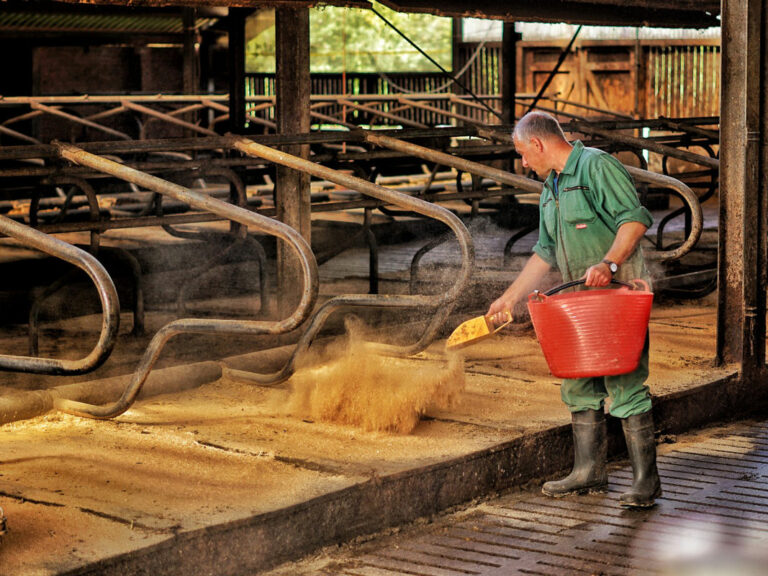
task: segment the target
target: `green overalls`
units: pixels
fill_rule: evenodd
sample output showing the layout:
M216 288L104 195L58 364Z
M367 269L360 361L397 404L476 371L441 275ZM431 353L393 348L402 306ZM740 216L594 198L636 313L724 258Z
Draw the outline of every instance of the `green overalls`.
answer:
M625 223L635 221L650 227L653 221L649 211L641 206L631 177L618 160L603 151L586 147L579 141L575 141L565 167L559 175L555 187L555 172L551 171L546 180L540 200L539 240L532 250L548 263L559 268L565 282L582 278L589 267L601 262L613 243L619 227ZM602 408L606 397L611 397L610 413L616 417L624 418L651 410L650 392L645 384L648 374L648 337L638 367L632 372L624 375L564 380L561 389L561 397L571 412ZM626 281L639 278L651 282L639 247L621 266L614 277Z

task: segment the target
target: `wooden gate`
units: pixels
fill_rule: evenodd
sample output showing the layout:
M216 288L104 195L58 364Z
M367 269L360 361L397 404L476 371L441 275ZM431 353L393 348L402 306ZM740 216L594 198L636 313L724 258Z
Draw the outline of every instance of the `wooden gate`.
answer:
M560 98L615 112L641 117L653 118L658 117L715 116L719 114L720 47L718 41L665 40L643 41L614 41L596 40L577 43L558 71L546 93L557 92ZM518 43L517 64L517 93L536 93L554 68L565 41L557 45L549 41L531 41Z

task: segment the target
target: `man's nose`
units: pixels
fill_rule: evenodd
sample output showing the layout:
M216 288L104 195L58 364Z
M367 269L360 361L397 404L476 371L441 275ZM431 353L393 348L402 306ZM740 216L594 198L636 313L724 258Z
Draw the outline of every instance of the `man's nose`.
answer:
M527 168L529 165L527 159L524 157L521 158L523 167Z

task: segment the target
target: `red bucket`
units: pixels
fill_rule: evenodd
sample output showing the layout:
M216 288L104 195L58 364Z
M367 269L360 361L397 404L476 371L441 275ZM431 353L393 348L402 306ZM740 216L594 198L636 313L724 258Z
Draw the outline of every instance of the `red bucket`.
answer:
M552 374L560 378L577 378L616 375L632 372L637 366L644 346L652 304L653 294L643 280L632 281L634 285L613 281L624 286L619 289L600 289L553 295L562 290L585 282L581 280L561 285L543 294L537 291L529 296L528 307L536 334Z

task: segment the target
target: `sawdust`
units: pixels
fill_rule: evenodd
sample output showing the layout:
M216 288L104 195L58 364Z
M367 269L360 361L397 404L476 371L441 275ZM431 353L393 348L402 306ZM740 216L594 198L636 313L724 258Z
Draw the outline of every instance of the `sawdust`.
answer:
M289 414L300 418L351 425L367 431L377 431L407 434L413 431L422 416L431 408L442 409L455 406L465 387L463 360L457 355L450 354L441 362L405 359L382 355L378 346L364 338L362 328L348 322L346 335L320 351L312 352L289 382L291 392L287 407Z

